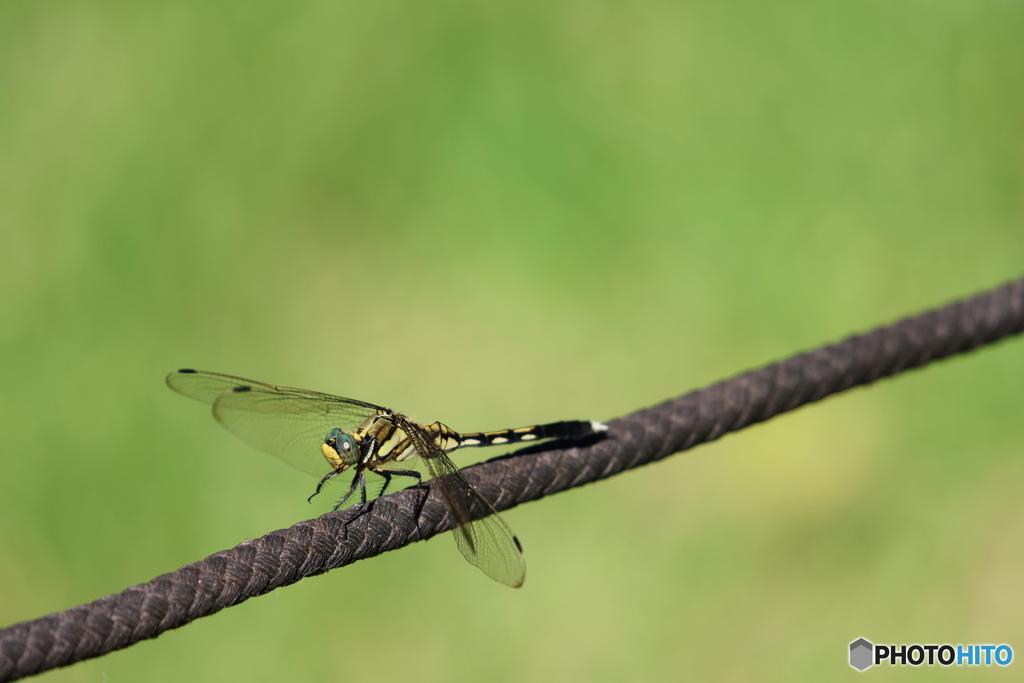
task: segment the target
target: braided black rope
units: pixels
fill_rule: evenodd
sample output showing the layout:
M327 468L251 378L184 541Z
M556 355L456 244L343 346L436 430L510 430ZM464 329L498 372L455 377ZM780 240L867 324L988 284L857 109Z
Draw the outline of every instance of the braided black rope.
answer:
M830 395L993 342L1024 330L1024 279L995 290L733 378L610 422L607 438L563 448L537 446L463 470L465 475L500 511L649 463ZM442 533L454 525L436 493L430 486L389 494L367 505L325 515L247 542L116 594L58 613L0 630L0 681L11 681L124 648L274 589Z

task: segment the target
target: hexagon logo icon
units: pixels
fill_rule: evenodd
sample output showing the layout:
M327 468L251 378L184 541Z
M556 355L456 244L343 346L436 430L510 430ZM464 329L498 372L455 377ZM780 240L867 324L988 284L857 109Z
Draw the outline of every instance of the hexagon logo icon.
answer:
M863 671L873 665L873 644L862 637L850 643L849 650L849 665L859 671Z

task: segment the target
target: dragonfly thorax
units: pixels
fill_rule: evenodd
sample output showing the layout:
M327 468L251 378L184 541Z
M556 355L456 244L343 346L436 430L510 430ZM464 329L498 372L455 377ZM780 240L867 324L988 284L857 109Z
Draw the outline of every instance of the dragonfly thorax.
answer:
M335 427L326 437L324 442L321 446L321 451L325 458L335 470L345 469L359 462L361 455L358 441L354 436Z

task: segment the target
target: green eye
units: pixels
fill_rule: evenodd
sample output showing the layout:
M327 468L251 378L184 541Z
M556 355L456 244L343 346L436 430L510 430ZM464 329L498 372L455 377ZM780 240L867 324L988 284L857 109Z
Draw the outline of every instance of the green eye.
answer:
M333 450L345 465L353 465L359 460L360 454L358 446L358 441L350 434L344 432L336 428L331 431L327 436L325 440L325 447ZM331 456L327 454L329 461Z
M341 433L337 437L337 447L338 452L344 455L346 453L354 453L358 452L357 443L354 437L349 434Z

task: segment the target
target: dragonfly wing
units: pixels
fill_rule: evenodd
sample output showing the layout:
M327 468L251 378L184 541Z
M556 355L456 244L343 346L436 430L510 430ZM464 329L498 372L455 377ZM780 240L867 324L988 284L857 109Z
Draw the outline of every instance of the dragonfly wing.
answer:
M271 385L225 374L189 369L184 369L170 372L165 379L168 386L175 391L191 398L211 404L215 403L216 399L225 392L241 386L250 386L261 387L265 390L272 390L277 388Z
M180 370L167 375L167 384L179 393L213 405L213 416L229 431L256 448L276 456L299 469L321 477L331 471L331 467L321 453L321 445L330 431L335 428L351 431L382 409L371 404L308 390L272 385L218 373L190 370Z
M226 395L227 400L214 404L213 413L218 422L229 431L259 450L272 454L299 469L321 477L330 472L332 467L322 455L321 448L329 431L334 428L327 414L310 412L290 413L255 412L245 409L237 409L231 406L230 396Z
M525 578L525 565L520 544L511 529L494 508L462 475L445 453L422 429L410 425L407 433L411 434L417 451L425 463L449 511L454 515L457 526L454 530L456 543L466 560L493 579L512 587L521 587Z

